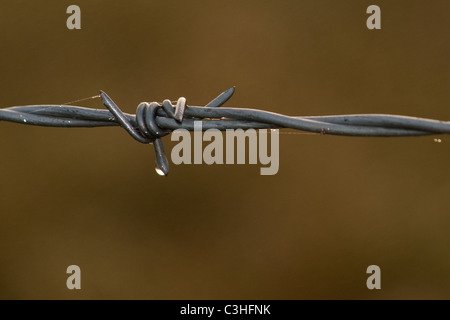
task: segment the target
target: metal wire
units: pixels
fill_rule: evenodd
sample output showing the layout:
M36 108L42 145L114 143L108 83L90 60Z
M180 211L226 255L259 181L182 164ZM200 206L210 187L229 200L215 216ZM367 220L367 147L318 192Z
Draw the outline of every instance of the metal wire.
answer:
M202 130L215 129L223 131L227 129L245 129L288 128L324 134L351 136L384 137L418 136L450 133L450 121L443 121L405 116L381 114L363 114L324 116L288 116L262 110L241 108L218 108L231 98L236 88L232 87L221 94L203 107L193 106L187 106L185 98L179 98L175 106L168 100L164 100L162 104L155 102L143 102L139 104L135 115L123 113L108 95L100 90L100 94L103 104L109 110L104 110L65 105L39 105L19 106L0 109L0 120L31 125L57 127L84 127L121 126L136 140L145 144L153 143L155 149L157 170L161 174L167 175L169 171L169 165L164 150L161 138L169 134L174 130L182 128L193 132L195 121L202 121Z

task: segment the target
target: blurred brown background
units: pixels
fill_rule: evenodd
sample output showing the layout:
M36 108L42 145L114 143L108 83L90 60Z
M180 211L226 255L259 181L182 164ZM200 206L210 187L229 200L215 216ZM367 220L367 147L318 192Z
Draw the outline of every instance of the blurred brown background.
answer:
M295 134L280 134L280 170L276 176L259 176L260 165L171 165L171 173L166 179L155 174L153 147L137 143L119 128L74 129L34 127L2 122L0 126L1 169L0 194L0 299L446 299L450 298L450 222L449 137L443 135L437 144L433 136L417 138L358 138ZM134 113L137 103L185 96L189 104L202 105L233 84L238 88L228 106L253 107L291 115L316 115L362 113L389 113L450 120L449 1L386 1L336 0L304 1L27 1L3 1L0 5L0 106L62 103L96 95L100 89L106 91L124 111ZM382 7L382 29L371 31L366 28L366 8L373 3ZM66 267L75 264L81 267L81 291L66 289ZM66 29L66 8L72 4L80 5L82 30ZM373 264L381 267L381 290L366 289L366 268ZM99 98L75 104L102 109ZM168 137L164 139L168 154L174 144Z

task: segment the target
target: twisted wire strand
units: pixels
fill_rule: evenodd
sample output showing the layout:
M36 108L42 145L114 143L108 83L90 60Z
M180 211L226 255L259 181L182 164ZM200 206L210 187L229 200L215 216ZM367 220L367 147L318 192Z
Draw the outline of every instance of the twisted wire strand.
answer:
M445 121L405 116L382 114L363 114L316 116L289 116L261 110L244 108L220 108L233 94L236 88L232 87L221 94L203 107L195 106L188 106L184 97L179 98L174 106L170 100L164 100L162 104L155 102L143 102L138 105L135 115L122 112L120 109L106 93L99 91L103 104L108 110L95 109L68 105L39 105L19 106L0 109L0 120L31 125L57 127L88 127L121 126L136 140L145 144L152 143L155 149L157 172L162 175L167 175L169 171L169 164L165 154L161 138L178 129L194 130L194 121L202 121L202 130L215 129L223 131L229 129L267 129L288 128L316 133L349 136L388 137L418 136L450 133L450 121Z

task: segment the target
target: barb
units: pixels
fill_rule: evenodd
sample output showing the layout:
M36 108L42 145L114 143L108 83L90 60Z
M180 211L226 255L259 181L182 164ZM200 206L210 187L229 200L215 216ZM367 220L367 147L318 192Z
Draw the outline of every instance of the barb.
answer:
M96 109L64 105L39 105L19 106L0 109L0 120L31 125L57 127L86 127L121 126L136 140L145 144L152 143L155 148L157 172L163 175L167 175L169 171L169 164L165 154L161 138L169 134L174 130L182 128L193 132L195 121L202 121L202 130L207 130L213 128L223 131L227 129L247 129L288 128L317 133L350 136L385 137L418 136L450 133L450 122L405 116L378 114L363 114L324 116L288 116L262 110L241 108L220 108L233 94L236 88L232 87L221 94L203 107L193 106L187 106L185 97L179 98L174 106L170 100L164 100L162 104L155 102L143 102L139 104L135 115L123 113L106 93L100 90L100 96L104 105L108 110Z

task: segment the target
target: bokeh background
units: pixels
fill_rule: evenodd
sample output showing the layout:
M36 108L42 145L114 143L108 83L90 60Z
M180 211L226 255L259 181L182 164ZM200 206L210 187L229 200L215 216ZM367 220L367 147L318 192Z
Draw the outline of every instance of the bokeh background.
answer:
M118 127L85 129L45 128L2 122L0 126L0 299L450 299L450 168L450 139L446 136L403 138L357 138L293 133L284 129L280 135L280 169L276 176L260 176L259 165L172 165L169 177L159 177L154 171L153 147L137 143ZM238 0L216 1L16 1L0 3L0 107L33 104L59 104L97 95L100 89L108 93L125 112L133 113L139 102L187 97L188 104L202 105L233 84L238 90L227 106L254 107L290 115L317 115L363 113L388 113L450 120L450 53L448 15L449 1L364 1L358 0L260 1ZM366 8L373 3L381 6L382 30L366 29ZM66 8L72 4L80 5L82 30L66 29ZM81 267L81 290L66 289L66 267L75 264ZM381 268L381 290L366 289L366 268L373 263ZM88 99L74 104L102 109L100 99ZM164 143L168 154L174 144L167 136Z

